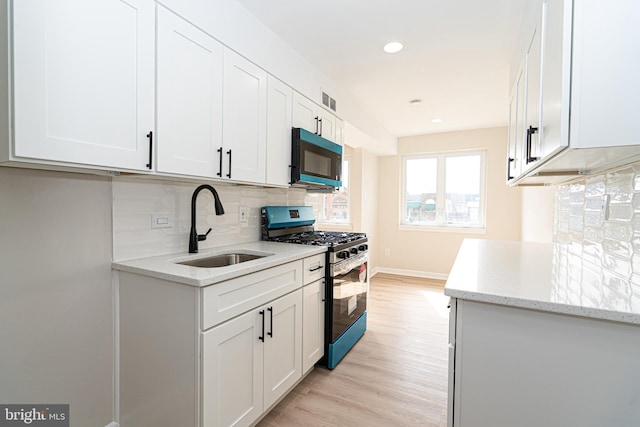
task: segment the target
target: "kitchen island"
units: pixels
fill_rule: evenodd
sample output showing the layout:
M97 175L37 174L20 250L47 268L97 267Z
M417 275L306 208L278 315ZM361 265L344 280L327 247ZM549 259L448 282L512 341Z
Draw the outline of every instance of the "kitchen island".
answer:
M602 267L583 261L575 249L567 245L477 240L465 240L458 254L445 288L445 294L451 297L449 368L449 426L636 426L640 419L640 307L634 293L640 286Z

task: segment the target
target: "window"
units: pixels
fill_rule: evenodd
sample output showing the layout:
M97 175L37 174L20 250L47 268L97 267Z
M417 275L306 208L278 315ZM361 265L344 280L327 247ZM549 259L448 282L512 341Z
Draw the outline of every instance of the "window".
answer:
M322 194L319 208L319 220L322 222L341 223L348 224L350 219L349 212L349 160L343 157L342 172L342 186L336 191L332 193Z
M403 184L401 212L401 224L411 226L459 227L485 228L485 151L462 151L460 152L403 156Z

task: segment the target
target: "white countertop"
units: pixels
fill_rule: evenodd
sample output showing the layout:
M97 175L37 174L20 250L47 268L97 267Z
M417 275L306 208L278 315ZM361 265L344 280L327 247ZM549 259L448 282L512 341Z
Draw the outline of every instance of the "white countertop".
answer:
M640 324L640 304L631 298L630 290L619 284L625 280L603 280L603 272L583 262L578 256L572 255L565 245L553 244L465 239L460 249L445 287L445 294L456 298L565 314L636 324Z
M201 250L198 254L180 253L111 263L113 269L157 278L198 287L206 286L311 256L325 252L326 247L261 241ZM214 256L226 253L241 253L261 255L270 254L262 258L224 267L210 268L203 268L177 264L181 262Z

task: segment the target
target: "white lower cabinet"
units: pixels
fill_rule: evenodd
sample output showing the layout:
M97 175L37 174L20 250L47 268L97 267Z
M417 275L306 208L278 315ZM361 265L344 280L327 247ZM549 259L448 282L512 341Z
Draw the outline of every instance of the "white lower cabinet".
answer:
M527 427L550 426L585 427L608 426L636 426L640 417L640 406L638 402L638 379L640 375L640 326L637 325L479 302L461 299L452 299L451 326L450 333L449 420L447 425L454 427L475 426L512 426Z
M323 307L317 300L321 280L304 287L310 305L305 308L303 298L303 277L313 277L322 255L291 262L204 287L193 286L122 271L117 272L119 340L119 402L121 427L204 427L247 426L254 423L296 385L303 375L303 329L309 327L308 336L313 342L309 348L314 358L323 356L312 346L321 345ZM311 275L302 273L305 261ZM307 310L308 319L303 320L303 309Z
M325 279L321 279L303 287L303 327L304 333L302 347L302 370L304 374L311 369L320 360L324 354L324 320L325 294L324 290L325 284Z
M202 334L203 362L203 427L232 426L247 426L256 420L292 386L301 378L301 364L300 349L302 337L302 291L298 290L280 298L275 301L218 326Z

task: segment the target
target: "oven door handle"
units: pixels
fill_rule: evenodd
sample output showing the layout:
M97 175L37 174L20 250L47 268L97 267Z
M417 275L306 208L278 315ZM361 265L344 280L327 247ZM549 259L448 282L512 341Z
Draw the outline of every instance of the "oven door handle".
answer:
M357 267L367 262L368 260L368 252L363 252L359 254L348 258L338 263L334 264L330 266L330 276L335 277L347 273Z

